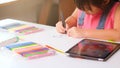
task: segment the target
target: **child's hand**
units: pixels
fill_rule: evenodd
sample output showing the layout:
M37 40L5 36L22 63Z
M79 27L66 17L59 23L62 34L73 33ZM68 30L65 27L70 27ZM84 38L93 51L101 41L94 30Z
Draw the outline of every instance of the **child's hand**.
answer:
M70 28L67 32L67 35L71 37L77 38L81 38L85 37L85 31L81 29L76 27L74 27Z
M77 20L72 16L69 17L65 20L66 26L65 25L66 28L63 27L62 21L60 21L56 24L56 28L58 32L62 33L66 33L68 29L69 30L71 27L76 26L77 22Z
M65 33L66 29L66 28L63 27L62 22L63 21L59 21L56 25L56 30L61 33Z

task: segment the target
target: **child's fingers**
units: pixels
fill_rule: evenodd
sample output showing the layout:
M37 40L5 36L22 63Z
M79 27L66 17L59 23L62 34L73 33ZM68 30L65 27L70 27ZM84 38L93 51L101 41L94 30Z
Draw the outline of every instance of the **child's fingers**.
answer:
M61 33L64 33L65 32L65 28L62 26L62 22L60 20L56 25L56 30Z
M69 25L67 23L66 25L66 29L65 27L66 31L70 29Z

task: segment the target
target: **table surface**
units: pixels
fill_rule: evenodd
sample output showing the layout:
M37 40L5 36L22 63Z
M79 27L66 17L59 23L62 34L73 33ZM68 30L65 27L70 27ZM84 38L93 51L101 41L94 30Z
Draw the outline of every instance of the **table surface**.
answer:
M13 53L13 52L7 50L3 48L1 48L0 53L0 67L5 68L44 68L42 67L47 68L120 68L120 60L117 59L120 57L120 51L116 52L109 60L105 62L97 61L82 59L68 57L67 55L60 53L56 53L56 55L42 58L32 59L34 60L29 60L25 59L18 55ZM25 23L31 25L33 25L39 28L43 28L44 30L40 32L28 35L25 35L24 37L24 41L31 41L42 44L43 45L47 44L60 49L64 51L69 48L75 44L82 39L75 39L67 36L63 34L60 34L56 32L55 27L38 24L35 24L30 22L26 22L12 19L3 19L5 20L1 20L0 23L7 23L14 22Z

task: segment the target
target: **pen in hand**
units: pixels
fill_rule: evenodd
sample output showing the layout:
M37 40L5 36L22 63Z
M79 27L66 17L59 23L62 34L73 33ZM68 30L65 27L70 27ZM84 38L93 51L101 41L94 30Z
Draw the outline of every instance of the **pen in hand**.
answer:
M66 30L66 24L63 13L60 9L60 16L62 23L62 25ZM65 35L67 32L65 29Z

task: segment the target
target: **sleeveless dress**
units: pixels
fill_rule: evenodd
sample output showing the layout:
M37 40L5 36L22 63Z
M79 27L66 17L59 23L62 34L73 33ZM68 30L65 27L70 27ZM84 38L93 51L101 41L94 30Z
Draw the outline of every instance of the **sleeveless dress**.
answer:
M98 26L102 13L103 12L99 12L99 13L93 15L89 14L87 14L85 15L83 23L84 23L81 27L78 23L77 27L79 27L83 29L96 29L97 25ZM104 29L113 29L114 27L114 18L115 12L117 8L120 4L120 2L116 2L112 8L111 8L110 12L109 12L107 17L105 23ZM80 9L78 13L78 18L79 18L82 12ZM78 20L77 23L79 22Z

